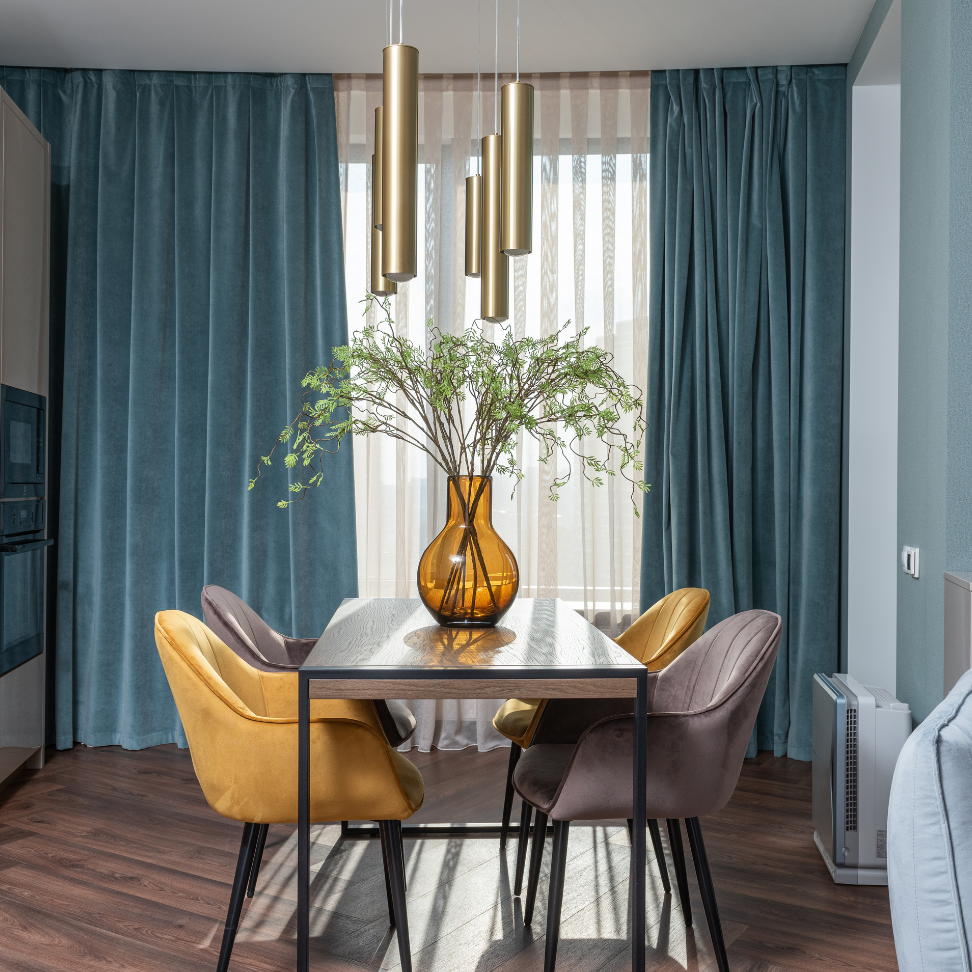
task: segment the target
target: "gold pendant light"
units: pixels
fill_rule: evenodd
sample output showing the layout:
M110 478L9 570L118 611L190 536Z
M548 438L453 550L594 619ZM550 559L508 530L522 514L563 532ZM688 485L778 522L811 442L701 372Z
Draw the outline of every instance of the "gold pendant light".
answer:
M371 234L371 276L370 291L373 295L381 297L396 294L398 290L397 283L383 276L381 272L382 238L382 230L372 225ZM377 175L380 164L376 153L372 158L373 213L375 209L375 201L379 198L380 190Z
M382 152L383 130L383 108L380 106L375 109L375 152L372 165L373 195L373 227L382 230Z
M508 320L508 256L500 250L500 227L502 208L502 136L497 133L482 138L482 160L483 166L482 199L481 314L482 320L499 323Z
M397 294L398 286L396 282L388 279L381 274L382 236L382 231L373 227L372 232L371 277L370 292L376 296L385 296Z
M400 43L387 46L383 53L382 218L382 255L381 268L384 276L396 282L408 281L417 275L417 187L418 121L418 77L419 51L414 47Z
M502 139L503 149L502 172L502 213L501 250L512 257L532 253L533 163L534 116L534 89L532 85L517 81L508 83L502 87Z
M509 318L508 256L501 251L502 187L502 137L498 132L498 12L499 0L495 2L495 35L496 39L494 81L494 133L481 139L482 181L481 261L481 317L484 321L498 323L505 322Z
M465 276L477 278L481 276L482 213L482 178L480 174L475 174L466 178L465 271Z
M466 178L465 273L467 277L477 278L481 277L482 221L482 179L479 169L480 158L477 158L477 172ZM481 142L481 6L477 1L477 147Z

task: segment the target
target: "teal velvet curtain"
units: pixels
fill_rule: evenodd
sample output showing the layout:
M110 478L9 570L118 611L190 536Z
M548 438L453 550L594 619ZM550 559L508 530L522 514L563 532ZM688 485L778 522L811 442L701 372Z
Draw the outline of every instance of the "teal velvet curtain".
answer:
M287 471L279 461L250 493L246 481L299 406L301 377L347 339L339 184L332 77L0 69L0 82L51 143L53 192L52 371L60 398L61 440L56 602L56 743L62 749L77 742L138 748L185 739L153 640L153 617L158 610L177 608L200 616L201 586L214 582L236 591L281 631L299 636L319 635L342 598L357 594L351 447L328 459L328 485L286 512L274 505L287 494Z
M811 758L811 682L814 671L834 672L838 666L841 424L843 337L845 110L844 66L653 72L651 85L649 374L647 400L646 480L653 486L644 503L642 586L644 607L681 586L701 586L711 591L710 625L738 611L759 607L780 613L784 622L783 642L750 746L806 760Z

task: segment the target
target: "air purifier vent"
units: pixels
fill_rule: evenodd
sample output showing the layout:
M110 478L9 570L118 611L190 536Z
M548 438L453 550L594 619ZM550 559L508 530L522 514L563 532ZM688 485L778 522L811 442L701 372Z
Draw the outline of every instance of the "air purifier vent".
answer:
M848 707L846 715L846 755L845 798L845 830L849 832L856 832L858 828L858 716L857 709Z
M880 687L865 687L849 674L825 675L819 672L813 676L813 730L812 809L815 842L835 883L853 885L886 885L888 808L894 765L911 731L912 715L909 707Z

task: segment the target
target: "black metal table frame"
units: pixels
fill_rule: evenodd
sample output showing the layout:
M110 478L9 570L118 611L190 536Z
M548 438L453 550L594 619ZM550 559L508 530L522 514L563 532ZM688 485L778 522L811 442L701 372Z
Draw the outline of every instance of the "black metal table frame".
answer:
M647 669L640 666L626 670L618 666L580 666L528 667L500 666L493 668L425 668L321 667L299 669L298 752L298 858L297 972L309 972L310 864L310 806L309 777L310 755L310 683L317 680L387 680L414 682L459 678L467 680L587 680L633 678L637 683L634 712L635 732L633 755L633 820L641 823L633 828L631 853L634 876L632 899L632 972L645 972L647 834L646 827L647 691ZM500 825L468 825L414 825L402 831L404 836L499 836ZM404 693L401 697L423 697L420 692ZM594 693L577 697L599 697Z
M502 834L503 828L501 823L487 823L416 824L402 826L402 837L411 839L460 837L498 837ZM379 837L379 830L377 826L363 825L353 825L348 821L342 821L341 837L347 839L370 839ZM549 837L553 835L553 824L548 824L546 832ZM529 832L532 837L535 827L531 823ZM512 831L517 831L516 824L511 824Z

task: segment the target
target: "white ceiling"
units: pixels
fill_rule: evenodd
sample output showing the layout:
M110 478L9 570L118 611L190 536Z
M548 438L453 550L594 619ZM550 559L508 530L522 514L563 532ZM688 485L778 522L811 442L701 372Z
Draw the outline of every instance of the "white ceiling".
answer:
M381 72L381 46L387 42L386 0L52 0L0 0L0 65L261 72ZM853 51L874 0L521 0L521 69L526 72L618 70L847 62ZM420 48L422 73L475 72L477 0L404 0L404 41ZM516 2L500 0L500 69L513 69ZM494 4L482 0L483 70L493 65Z

